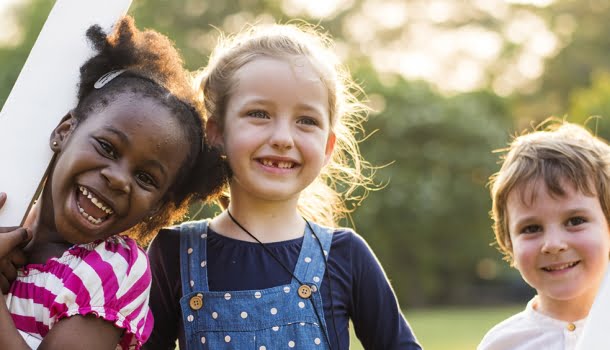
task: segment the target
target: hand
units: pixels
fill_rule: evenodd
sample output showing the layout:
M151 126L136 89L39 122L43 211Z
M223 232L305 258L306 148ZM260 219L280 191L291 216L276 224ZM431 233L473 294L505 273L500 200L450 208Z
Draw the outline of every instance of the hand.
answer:
M0 227L0 289L3 295L9 291L10 285L17 277L17 267L26 264L26 258L21 248L31 239L31 233L26 228L12 227Z

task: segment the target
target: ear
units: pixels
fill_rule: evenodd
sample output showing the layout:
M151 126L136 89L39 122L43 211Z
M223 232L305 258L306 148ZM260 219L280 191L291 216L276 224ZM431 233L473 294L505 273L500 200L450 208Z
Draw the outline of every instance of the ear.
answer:
M325 165L329 162L333 152L335 145L336 141L336 137L335 133L331 131L327 140L325 152L325 156L324 165Z
M50 147L53 152L57 153L61 151L65 145L69 137L76 127L77 121L74 117L72 111L68 112L61 120L59 124L53 131L50 137Z
M224 145L224 140L223 133L219 124L216 118L210 118L206 123L206 135L208 139L209 144L214 147L219 149L223 149Z

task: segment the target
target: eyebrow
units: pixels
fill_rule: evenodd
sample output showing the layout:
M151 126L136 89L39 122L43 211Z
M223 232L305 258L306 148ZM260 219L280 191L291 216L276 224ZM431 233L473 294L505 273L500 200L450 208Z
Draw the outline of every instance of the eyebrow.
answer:
M107 131L116 135L121 141L129 146L131 144L129 138L121 131L112 127L113 126L108 126L104 129Z
M242 104L242 108L250 104L258 104L266 106L273 106L276 104L275 103L267 99L260 97L254 97L250 99L246 99L244 103ZM298 103L296 106L297 109L305 110L314 112L318 114L323 115L324 114L322 110L313 105L305 103Z

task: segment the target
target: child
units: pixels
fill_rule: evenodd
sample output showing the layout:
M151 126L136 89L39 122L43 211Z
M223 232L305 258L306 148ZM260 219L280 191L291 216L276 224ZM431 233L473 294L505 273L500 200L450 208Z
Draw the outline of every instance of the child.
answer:
M167 38L153 31L140 32L134 26L132 18L120 20L111 36L107 36L95 25L86 34L99 53L82 66L77 107L67 114L51 135L49 144L55 155L51 170L32 216L34 220L28 228L32 238L26 249L29 264L21 268L6 297L6 304L0 302L0 349L25 349L29 346L50 349L91 349L140 348L149 336L153 322L148 305L151 276L146 254L137 245L135 240L120 234L131 229L131 236L143 240L150 238L148 233L172 222L183 214L192 196L203 198L219 190L224 182L220 157L205 146L201 110L179 55Z
M607 267L610 251L610 234L608 225L610 216L610 146L580 126L564 122L553 122L545 129L517 137L512 143L500 170L491 180L494 227L497 243L509 262L518 269L525 281L536 289L537 294L527 305L525 310L498 324L487 333L477 349L508 349L574 349Z
M354 134L361 117L358 101L350 92L347 77L324 39L314 32L287 24L268 27L256 27L216 48L203 75L201 86L208 118L207 133L211 143L223 152L232 173L229 183L230 198L227 209L211 220L187 223L163 231L148 248L153 276L151 308L157 322L145 349L173 349L177 337L181 349L349 349L349 319L353 321L356 334L366 349L421 349L403 316L390 284L376 258L362 238L350 229L325 227L335 225L338 216L346 211L341 196L349 199L358 185L371 183L361 171L368 166L360 157Z

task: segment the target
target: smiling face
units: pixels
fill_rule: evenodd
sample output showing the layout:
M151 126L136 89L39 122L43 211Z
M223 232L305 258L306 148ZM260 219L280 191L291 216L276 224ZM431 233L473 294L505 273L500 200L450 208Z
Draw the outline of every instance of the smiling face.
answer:
M507 199L507 213L515 267L519 270L525 281L538 291L540 310L552 316L564 314L564 310L569 309L581 315L586 315L594 299L608 263L610 248L610 234L607 221L597 196L587 196L564 181L562 185L565 192L562 196L549 193L548 188L538 181L513 189Z
M149 98L125 93L114 97L113 102L106 107L99 108L77 125L74 117L62 122L55 130L51 140L59 143L53 149L58 154L52 173L43 194L44 214L52 208L53 216L44 223L51 230L55 230L66 241L72 243L85 243L105 238L129 229L158 209L164 196L176 178L179 169L186 159L189 148L178 121L166 107Z
M314 181L329 158L334 145L334 137L330 125L328 92L317 73L305 58L280 59L261 57L246 64L237 71L234 78L235 84L228 101L222 131L217 123L209 124L208 132L212 143L221 146L224 150L233 173L231 181L231 196L247 195L262 200L296 200L302 190Z

